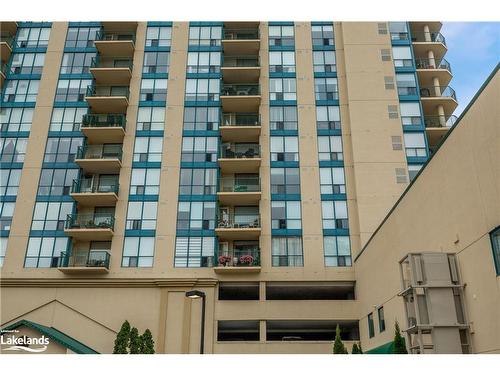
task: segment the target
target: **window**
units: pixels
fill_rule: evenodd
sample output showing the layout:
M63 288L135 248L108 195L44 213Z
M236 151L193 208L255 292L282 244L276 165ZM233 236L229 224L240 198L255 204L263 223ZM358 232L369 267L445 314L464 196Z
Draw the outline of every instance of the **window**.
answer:
M277 161L282 162L286 162L293 161L298 162L299 160L298 141L298 137L294 136L284 136L286 137L272 136L271 139L271 143L270 147L271 153L271 161L273 162Z
M65 237L29 237L24 267L29 268L40 268L57 267L59 263L61 255L61 252L67 252L69 243L69 238Z
M10 138L0 137L0 161L3 163L9 163L24 162L26 152L26 148L28 140L27 138Z
M167 94L167 85L168 79L142 79L141 83L140 94L140 101L157 101L166 102Z
M79 169L42 169L39 183L37 195L42 196L58 196L69 195L74 180L78 178Z
M398 73L397 75L396 73L396 79L398 91L399 96L400 95L417 95L417 89L416 78L414 74L412 73L406 74L402 74Z
M339 161L343 160L343 156L342 143L341 136L318 136L318 141L319 161Z
M269 26L269 46L274 46L278 47L283 46L294 46L294 26Z
M44 158L44 163L65 163L74 162L78 147L83 146L83 138L59 137L52 138L48 138Z
M220 79L186 79L186 88L185 101L218 101L220 93Z
M393 150L397 151L402 150L402 137L400 136L391 136L391 141Z
M220 117L219 108L215 107L184 107L184 117L183 130L188 131L213 131L218 129L219 125L219 119Z
M36 102L37 95L39 87L39 80L7 80L6 83L5 90L4 88L3 102Z
M425 141L425 135L422 133L404 133L404 139L406 154L407 157L423 157L427 156L426 146Z
M73 131L80 131L81 122L83 117L87 112L87 108L75 108L68 107L64 108L54 108L52 114L50 126L50 132Z
M400 47L392 47L392 53L394 61L394 66L397 67L412 67L413 65L413 60L411 51L410 47L402 46Z
M36 202L32 221L31 230L39 230L43 231L48 230L57 230L61 231L64 230L65 222L68 215L72 213L74 204L73 202Z
M303 266L303 262L302 237L280 237L272 236L272 267L283 266Z
M316 124L318 130L340 130L341 128L340 115L340 111L338 106L316 106Z
M55 101L58 102L83 102L85 97L88 86L92 85L92 80L88 79L83 80L77 79L66 80L60 79L57 87Z
M391 61L391 50L389 49L382 49L380 50L381 54L381 60L384 61Z
M69 27L68 30L65 44L65 48L89 48L94 47L94 42L98 33L100 29L99 27Z
M270 130L297 130L297 107L293 106L271 106L270 109Z
M0 237L0 267L2 267L4 262L6 252L8 241L8 237Z
M153 267L154 248L155 244L154 243L155 237L125 237L122 261L122 267Z
M145 52L144 58L143 69L143 73L168 73L169 67L169 60L170 56L169 52Z
M408 35L407 22L389 22L389 27L391 38L391 40L408 40Z
M320 186L321 194L345 194L346 190L344 172L344 168L320 168Z
M322 46L334 46L334 32L333 25L312 25L311 30L312 28L312 41L313 47Z
M177 237L176 240L175 256L174 267L207 267L213 265L213 261L215 245L215 237Z
M147 131L164 130L165 122L165 107L139 107L138 112L137 124L136 131Z
M313 51L313 67L315 73L325 73L336 72L336 60L334 51Z
M212 195L216 194L217 186L217 169L204 169L206 168L198 169L182 168L180 172L180 180L179 195Z
M250 320L218 320L217 323L217 341L219 342L236 341L234 342L260 341L260 322L257 320L254 321Z
M272 229L301 229L301 201L271 201L271 209Z
M408 182L407 177L406 169L404 168L395 168L396 182L397 183L399 184L406 183Z
M216 202L178 202L177 229L180 230L215 230L215 218L216 214L215 210Z
M369 335L370 338L374 337L374 326L373 317L373 313L369 313L367 317L368 321L368 325Z
M377 24L378 28L378 34L381 35L386 35L388 30L387 29L387 24L386 22L382 22Z
M348 229L349 225L348 226L347 201L322 201L322 213L323 229Z
M217 158L218 137L184 137L182 143L181 162L216 162Z
M270 94L270 101L277 100L291 100L296 101L296 78L273 78L269 80Z
M92 59L96 57L96 53L92 52L88 53L64 53L60 70L60 74L81 74L88 73L92 62Z
M133 158L133 162L161 162L163 141L163 137L136 137L135 142Z
M385 330L385 322L384 313L384 309L383 307L379 307L377 311L378 313L379 331L380 332L386 331Z
M188 52L187 73L220 73L221 57L221 52Z
M0 169L0 197L7 196L15 196L17 195L20 182L21 175L22 169Z
M496 275L499 276L500 274L500 227L498 227L490 233L490 237L492 245L493 257L494 262L496 271Z
M10 66L10 74L41 74L44 65L45 53L14 53L12 56Z
M154 27L148 26L146 33L146 47L170 47L171 43L171 38L172 28L169 26Z
M337 78L315 78L314 83L315 81L315 94L316 100L338 100L338 95Z
M49 39L50 33L51 28L35 28L23 27L17 29L17 35L16 40L17 44L16 46L20 48L30 48L47 47Z
M394 81L394 77L390 76L384 76L384 86L386 90L392 90L395 88Z
M391 119L397 119L398 117L398 109L396 105L388 105L388 118Z
M34 108L2 108L0 111L0 132L11 132L30 131L32 123Z
M221 44L222 26L191 26L189 30L189 46L220 46Z
M408 173L410 181L412 181L416 176L419 172L423 166L422 164L416 164L418 165L411 164L409 165L408 166Z
M352 266L352 263L350 247L350 241L348 236L324 236L324 246L325 262L325 266L330 267L348 267Z
M11 226L12 220L14 214L15 202L0 202L0 231L9 231Z
M271 73L295 73L295 53L292 51L288 52L274 51L270 51L269 54L269 67Z
M271 176L271 194L300 194L300 185L299 168L270 168Z
M417 102L403 102L399 105L400 107L401 119L403 126L410 125L421 125L422 121L421 116L420 104Z
M128 203L126 226L126 230L156 230L157 202L150 202L132 201Z
M131 178L130 195L159 195L160 175L160 168L133 168L132 171Z

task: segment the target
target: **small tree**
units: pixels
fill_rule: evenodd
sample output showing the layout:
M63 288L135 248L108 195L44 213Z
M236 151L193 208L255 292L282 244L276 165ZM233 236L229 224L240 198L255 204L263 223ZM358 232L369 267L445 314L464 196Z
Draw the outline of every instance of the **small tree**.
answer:
M358 343L354 343L352 349L352 354L360 354L359 348L357 344Z
M408 354L407 351L404 339L401 335L399 325L397 321L395 323L395 333L393 345L393 353L396 354Z
M129 344L130 354L140 354L141 352L141 341L142 341L138 333L138 332L137 328L133 327L130 332L130 339Z
M333 349L333 354L347 354L347 351L341 339L340 334L340 328L338 324L337 324L336 328L336 332L334 344Z
M154 343L150 329L146 329L142 336L141 337L141 353L144 354L155 354Z
M120 330L118 333L114 343L114 347L113 354L128 354L127 349L129 341L130 331L130 325L128 321L126 320L122 325Z

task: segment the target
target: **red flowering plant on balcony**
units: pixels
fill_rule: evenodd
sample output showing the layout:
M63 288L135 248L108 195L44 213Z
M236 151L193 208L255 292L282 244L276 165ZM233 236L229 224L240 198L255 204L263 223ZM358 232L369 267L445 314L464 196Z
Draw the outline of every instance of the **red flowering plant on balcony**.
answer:
M231 260L232 259L231 256L227 255L222 255L218 257L218 261L219 265L223 265L223 266L228 264Z
M254 257L250 255L244 255L239 258L239 262L244 265L251 265L254 261Z

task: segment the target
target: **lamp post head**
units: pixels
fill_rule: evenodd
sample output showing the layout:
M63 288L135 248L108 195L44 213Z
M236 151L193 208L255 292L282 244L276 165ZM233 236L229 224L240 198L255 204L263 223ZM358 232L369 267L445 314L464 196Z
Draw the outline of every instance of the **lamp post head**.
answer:
M205 293L201 291L197 290L192 290L185 293L185 296L189 298L194 299L205 297Z

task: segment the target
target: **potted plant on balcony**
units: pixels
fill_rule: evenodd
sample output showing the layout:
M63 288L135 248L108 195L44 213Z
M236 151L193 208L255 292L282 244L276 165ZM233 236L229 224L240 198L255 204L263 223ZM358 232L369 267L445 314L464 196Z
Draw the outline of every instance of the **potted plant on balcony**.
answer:
M219 266L228 266L231 261L231 256L226 255L222 255L218 257L218 260Z
M244 255L239 258L240 265L241 264L244 266L250 266L252 265L254 261L254 257L250 255Z

